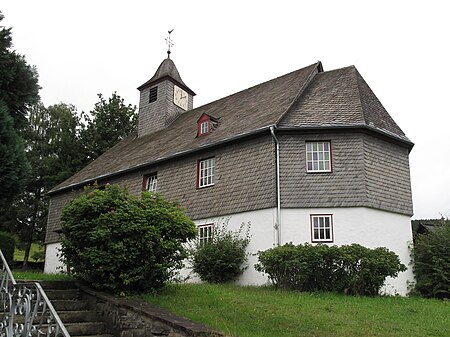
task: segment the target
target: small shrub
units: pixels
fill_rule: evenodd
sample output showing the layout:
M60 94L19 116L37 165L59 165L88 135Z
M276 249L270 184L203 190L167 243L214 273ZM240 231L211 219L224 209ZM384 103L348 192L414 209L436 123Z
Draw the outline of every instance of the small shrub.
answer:
M196 240L190 250L192 269L199 276L202 281L213 283L223 283L235 280L247 267L243 266L247 259L246 249L250 241L249 233L250 223L245 224L241 224L239 231L228 230L228 223L229 219L226 219L214 227L212 240L205 242L201 242L200 240ZM245 226L246 228L245 234L243 232Z
M13 261L14 257L14 252L16 243L16 239L15 238L12 234L5 232L0 232L0 248L8 264L11 265Z
M186 217L177 204L166 201L160 195L143 192L142 198L131 195L125 190L116 185L108 185L103 190L88 187L84 194L72 200L62 211L62 223L63 235L61 252L73 275L87 282L92 286L109 292L136 291L161 287L171 276L173 271L182 267L182 261L187 256L183 244L197 235L194 223Z
M413 268L416 280L415 290L425 297L446 298L450 298L450 225L446 224L441 226L437 226L434 232L417 236L413 247L412 254L414 263Z
M335 291L363 295L374 295L378 293L387 276L396 277L400 271L406 270L405 266L401 264L397 255L385 248L370 249L356 244L338 247L334 246L305 244L296 246L291 243L258 253L259 261L254 267L257 271L266 273L274 284L279 287L304 291Z

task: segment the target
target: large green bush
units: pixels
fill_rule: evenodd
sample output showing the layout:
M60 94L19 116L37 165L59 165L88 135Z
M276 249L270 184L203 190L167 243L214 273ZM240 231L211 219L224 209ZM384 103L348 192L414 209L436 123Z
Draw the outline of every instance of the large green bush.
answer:
M312 245L307 243L296 246L290 243L258 253L259 262L255 266L256 270L267 274L273 283L279 287L304 291L334 291L364 295L374 295L378 293L387 276L396 277L400 271L406 270L405 266L401 264L397 255L385 248L370 249L357 244L342 246Z
M143 192L141 198L131 195L125 190L116 185L107 185L104 189L88 188L84 194L76 198L64 208L61 216L63 233L61 253L74 276L87 282L96 288L111 292L128 291L135 291L161 287L172 275L173 271L182 267L182 261L187 256L183 244L196 236L196 228L193 222L183 213L178 204L166 201L160 195Z
M437 226L434 232L417 236L413 248L412 255L414 263L413 268L416 280L415 290L425 297L450 298L450 225L445 224L441 226Z
M228 230L228 223L229 219L227 218L215 225L211 240L205 241L196 240L190 250L192 269L199 276L202 281L213 283L223 283L235 280L248 267L243 265L247 259L246 249L250 241L249 233L250 223L245 224L243 223L237 231Z
M7 262L10 266L10 268L13 261L15 246L16 245L16 241L15 237L11 234L6 232L0 232L0 248Z

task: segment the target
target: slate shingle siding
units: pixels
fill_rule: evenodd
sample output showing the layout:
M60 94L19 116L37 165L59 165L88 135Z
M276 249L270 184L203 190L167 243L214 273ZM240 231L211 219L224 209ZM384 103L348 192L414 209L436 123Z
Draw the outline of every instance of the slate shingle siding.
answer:
M62 210L65 205L76 196L80 194L81 190L74 192L64 192L66 193L51 196L49 204L49 209L47 221L47 227L46 232L45 243L52 243L60 241L59 234L54 231L61 229L60 220Z
M200 153L134 172L125 174L106 181L99 181L100 185L107 182L112 184L117 183L128 188L129 193L140 195L144 175L157 172L158 182L158 192L168 199L180 201L183 206L187 208L186 214L193 219L207 218L265 208L274 207L276 203L275 194L275 158L273 141L269 134L265 136L243 142L236 142L227 146L211 151ZM51 196L51 201L46 243L59 242L59 235L53 232L60 228L59 216L61 208L79 192L64 193ZM197 189L197 164L198 160L209 158L215 156L215 186Z
M280 148L281 206L288 208L346 207L364 206L408 215L412 215L412 200L409 171L408 149L362 133L353 133L341 134L323 133L312 135L286 135L280 136ZM306 173L306 141L331 141L332 157L332 173Z
M292 208L364 206L366 195L364 189L364 163L362 154L363 150L363 138L361 134L336 134L295 135L284 135L279 137L280 144L281 207ZM332 159L332 173L306 173L306 141L331 141Z
M170 164L163 167L158 173L158 189L167 198L171 200L179 200L187 209L187 215L194 219L204 218L265 208L275 206L275 200L274 145L270 137L264 137L240 143L235 143L225 148L207 152L178 161L174 161ZM215 156L215 186L196 189L197 161L208 158Z
M185 112L184 110L173 103L174 89L174 84L168 80L165 80L147 88L141 91L140 95L138 132L139 136L143 136L165 128L171 124L178 116ZM155 87L158 87L157 96L157 100L153 102L149 103L149 90ZM193 103L193 99L192 95L188 95L188 109L192 109ZM165 114L161 114L161 111L165 111Z
M368 206L409 215L413 215L409 162L407 149L381 140L371 136L366 135L364 138L364 149L365 175L367 194L367 198L369 202Z

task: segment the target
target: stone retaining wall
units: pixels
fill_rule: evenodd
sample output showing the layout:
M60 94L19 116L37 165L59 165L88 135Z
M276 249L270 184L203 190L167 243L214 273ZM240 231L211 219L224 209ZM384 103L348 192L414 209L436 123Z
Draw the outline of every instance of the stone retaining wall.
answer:
M206 326L175 315L167 310L152 305L137 299L118 298L104 293L97 292L81 284L76 284L83 293L83 297L89 300L93 308L97 310L105 322L110 325L116 337L153 337L157 336L178 337L225 337L222 333L213 330Z

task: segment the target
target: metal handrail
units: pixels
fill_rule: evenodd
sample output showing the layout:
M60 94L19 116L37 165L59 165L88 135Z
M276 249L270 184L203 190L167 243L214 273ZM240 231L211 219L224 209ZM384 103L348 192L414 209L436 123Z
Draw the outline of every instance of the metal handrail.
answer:
M33 282L17 283L13 275L3 254L0 249L0 254L2 265L0 272L0 337L39 337L43 336L50 337L71 337L61 320L42 287L38 282Z

